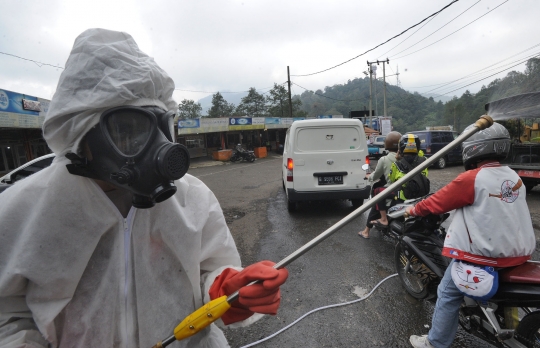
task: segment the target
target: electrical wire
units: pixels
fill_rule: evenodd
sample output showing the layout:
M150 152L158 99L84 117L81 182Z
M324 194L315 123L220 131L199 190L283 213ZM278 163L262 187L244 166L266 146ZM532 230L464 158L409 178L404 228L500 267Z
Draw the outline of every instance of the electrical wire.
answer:
M502 70L490 75L478 80L466 85L445 93L437 95L437 97L445 95L464 88L481 81L498 74L501 72L508 70L514 67L524 63L531 58L528 58L508 68ZM534 57L540 57L540 53L539 53Z
M489 73L491 71L513 64L517 62L523 62L528 60L529 59L536 57L540 52L538 52L533 54L526 57L521 58L512 62L505 64L496 68L494 68L484 71L482 71L488 68L486 68L461 78L444 84L440 86L430 90L426 92L420 93L421 94L429 93L438 89L442 88L446 86L451 85L455 82L466 79L470 79L476 75ZM452 87L447 87L450 88L454 88Z
M519 55L530 50L539 46L540 46L540 43L537 44L532 46L524 50L506 58L490 65L479 70L475 72L465 76L459 79L454 80L437 84L423 86L409 87L407 88L410 89L417 89L437 86L449 84L454 82L477 74L484 70L501 63L509 59Z
M476 19L463 26L455 31L444 37L422 48L418 50L393 59L393 60L400 59L404 57L408 56L423 50L441 41L457 32L471 24L490 13L510 0L507 0L505 1Z
M397 53L396 53L392 56L390 58L399 54L413 47L419 43L423 41L437 32L443 28L462 15L473 7L481 1L482 0L478 0L477 2L472 5L464 11L439 28L430 34L414 44L403 50Z
M386 52L378 56L377 60L382 57L386 55L386 54L394 49L410 38L420 30L438 15L438 14L433 17L432 17L423 25L410 35L409 36ZM478 0L480 1L482 0Z
M273 334L267 337L249 344L241 347L242 348L246 348L254 346L270 339L274 337L288 329L309 315L318 311L326 309L339 307L356 303L364 300L371 296L374 291L383 283L388 280L398 275L397 273L389 276L380 281L367 295L358 299L352 301L341 303L329 305L317 308L308 312L300 317L290 324L281 329Z
M452 2L445 6L440 10L436 12L425 18L419 22L400 33L380 44L368 50L361 54L346 61L329 68L316 72L308 74L296 75L289 75L291 76L300 77L309 76L317 74L328 71L335 68L345 64L364 55L369 52L381 46L398 37L432 17L437 15L455 3L460 0L453 0Z
M528 57L509 67L498 71L488 76L482 78L470 83L459 87L445 93L437 94L431 97L435 98L440 97L451 93L459 90L496 75L502 72L513 68L514 67L524 63L532 57L540 57L540 52ZM420 93L416 94L410 94L405 97L401 97L397 95L399 97L398 102L406 101L417 96L422 96L422 94L426 94L434 90L430 90L421 94ZM394 92L389 89L387 89L392 95Z
M20 59L33 62L34 63L40 67L43 66L49 66L62 69L64 70L64 68L62 67L46 63L39 62L34 60L25 58L11 54L3 52L0 52L0 54L11 56Z

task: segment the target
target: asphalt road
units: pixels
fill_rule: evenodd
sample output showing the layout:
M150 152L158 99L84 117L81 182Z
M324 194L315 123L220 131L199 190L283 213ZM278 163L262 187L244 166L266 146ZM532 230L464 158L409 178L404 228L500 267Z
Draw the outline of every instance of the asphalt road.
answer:
M299 212L288 214L281 178L281 156L271 154L267 158L259 159L253 163L218 163L195 161L189 173L199 178L209 186L219 200L245 266L260 260L278 261L284 258L353 211L349 201L337 201L301 204ZM360 216L287 267L290 277L282 289L282 300L279 312L276 316L267 316L247 328L224 330L231 347L241 347L269 336L316 308L361 299L383 279L395 273L392 243L373 229L369 240L358 238L357 232L365 226L367 213ZM408 337L412 334L425 334L429 329L434 303L427 301L417 301L406 294L397 277L385 281L368 299L351 304L314 312L280 334L256 346L259 347L409 347ZM463 170L461 166L452 166L442 170L429 170L433 190L439 189ZM460 329L453 347L492 347ZM538 233L540 207L540 187L527 196ZM538 247L534 258L539 259Z

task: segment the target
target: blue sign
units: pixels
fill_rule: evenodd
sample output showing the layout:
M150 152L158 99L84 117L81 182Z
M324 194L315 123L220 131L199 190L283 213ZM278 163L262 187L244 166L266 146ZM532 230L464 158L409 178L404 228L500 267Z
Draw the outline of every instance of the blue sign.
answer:
M252 118L246 118L242 117L240 118L230 118L229 120L229 124L231 125L238 126L247 125L251 125L252 123Z
M303 117L295 117L294 116L293 121L305 120L307 118Z
M321 119L325 119L332 118L332 115L318 115L317 118Z
M8 112L22 114L33 115L38 116L40 112L36 111L28 110L23 109L23 99L35 101L38 101L37 97L35 97L0 89L0 111L4 112Z
M199 128L200 126L200 119L186 119L184 120L179 120L178 123L178 128Z
M265 124L280 124L280 118L278 117L266 117L265 120Z

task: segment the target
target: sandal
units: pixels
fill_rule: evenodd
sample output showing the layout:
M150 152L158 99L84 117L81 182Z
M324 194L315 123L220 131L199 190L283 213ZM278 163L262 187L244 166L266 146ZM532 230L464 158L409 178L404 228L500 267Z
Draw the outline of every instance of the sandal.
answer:
M379 221L381 220L375 220L371 222L374 226L380 229L384 229L388 228L388 224L384 224Z
M366 236L361 232L359 232L358 235L359 236L365 239L369 239L370 238L368 234L368 236Z

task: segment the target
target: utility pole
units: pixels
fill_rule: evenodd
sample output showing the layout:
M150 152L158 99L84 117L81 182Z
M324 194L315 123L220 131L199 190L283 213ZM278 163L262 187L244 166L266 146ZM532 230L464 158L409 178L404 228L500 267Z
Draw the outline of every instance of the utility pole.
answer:
M400 87L399 72L399 66L397 66L396 75L396 76L397 87Z
M367 61L367 63L370 68L370 84L371 82L371 71L374 70L376 71L376 66L372 66L376 63L378 66L381 62L383 65L383 78L384 84L383 82L384 94L383 96L384 100L384 116L387 116L386 101L386 92L385 71L385 64L390 62L388 58L384 61L379 61L379 60L372 62ZM376 85L378 84L375 84L375 109L377 114L378 114L377 107L377 100ZM370 122L372 122L371 117L370 118ZM372 127L372 124L370 124L370 127ZM371 110L370 113L371 115Z
M291 119L293 117L292 106L291 89L290 74L289 70L289 66L287 66L288 82L288 91L290 115Z
M455 131L457 130L456 125L456 105L454 105L454 131Z
M370 64L368 60L368 68L370 79L370 87L369 91L370 95L369 104L369 128L372 128L372 87L372 70Z
M384 114L385 118L387 116L386 99L386 89L385 72L385 63L383 60L383 84L384 92L383 96L384 100ZM387 57L387 61L389 64L389 61Z

